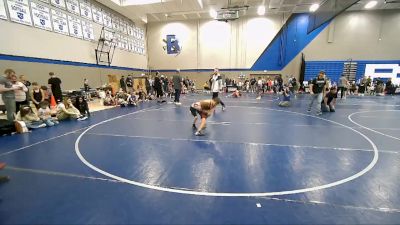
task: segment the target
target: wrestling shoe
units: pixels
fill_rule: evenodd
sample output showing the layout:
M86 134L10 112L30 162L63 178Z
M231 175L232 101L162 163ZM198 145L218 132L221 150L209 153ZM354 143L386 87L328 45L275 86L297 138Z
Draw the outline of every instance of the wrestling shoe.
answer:
M204 136L204 133L200 131L198 131L194 134L197 136Z

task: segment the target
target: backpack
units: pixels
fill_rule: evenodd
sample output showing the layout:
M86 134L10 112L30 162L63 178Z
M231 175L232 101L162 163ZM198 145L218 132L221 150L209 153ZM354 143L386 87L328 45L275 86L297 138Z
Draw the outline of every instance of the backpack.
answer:
M14 123L4 119L0 119L0 136L6 135L10 135L15 132L16 132L16 129Z

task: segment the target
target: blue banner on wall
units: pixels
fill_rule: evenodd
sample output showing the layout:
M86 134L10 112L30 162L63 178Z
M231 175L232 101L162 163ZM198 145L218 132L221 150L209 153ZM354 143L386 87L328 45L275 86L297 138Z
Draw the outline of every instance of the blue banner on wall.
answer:
M179 43L179 41L176 37L176 35L167 35L166 39L162 40L166 43L166 48L167 54L179 54L181 51L181 47Z

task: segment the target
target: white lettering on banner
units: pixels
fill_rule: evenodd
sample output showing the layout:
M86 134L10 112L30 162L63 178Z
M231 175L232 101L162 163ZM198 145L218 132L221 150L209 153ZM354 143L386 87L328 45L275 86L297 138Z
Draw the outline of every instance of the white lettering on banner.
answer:
M93 24L89 22L83 21L82 22L83 37L85 40L89 40L94 41L94 37Z
M124 37L122 38L123 42L123 46L124 50L129 51L128 40L128 38L126 37Z
M0 0L0 19L2 19L7 20L8 18L5 7L4 2L3 0Z
M127 34L127 23L122 20L120 20L120 30L123 34Z
M135 53L139 54L139 45L138 40L135 40Z
M71 16L68 15L68 25L69 23L70 36L76 37L77 38L81 38L83 37L81 24L81 20L75 17Z
M103 10L103 23L105 27L109 28L113 28L112 21L110 14L108 12L104 12Z
M67 14L66 14L61 11L55 10L53 9L51 10L52 14L52 18L53 28L56 33L64 34L65 35L69 35L69 32L67 18Z
M133 29L133 25L129 25L128 23L127 29L128 35L132 37L133 37L134 34Z
M65 2L64 0L51 0L51 4L57 7L62 9L66 9Z
M121 35L116 33L114 35L114 42L116 43L116 47L120 48L121 50L122 48Z
M91 6L89 2L85 0L81 0L80 3L81 16L87 19L92 20L92 15Z
M77 0L66 0L66 3L67 11L77 15L80 15L79 1Z
M93 20L97 23L101 25L103 25L103 14L100 8L95 7L97 6L92 6L92 8Z
M31 16L28 3L28 0L8 0L7 2L11 21L18 23L32 26Z
M105 30L104 32L104 36L106 41L105 43L106 45L110 45L110 42L115 41L113 40L114 38L114 34L112 32Z
M33 2L31 2L31 8L34 26L39 28L42 29L52 31L52 27L50 19L50 9L47 7L43 5Z
M128 39L128 50L131 52L133 52L133 48L134 48L133 44L133 40L132 39Z
M120 31L120 25L119 18L115 16L112 16L112 27L115 31L119 32L117 31Z
M400 84L400 74L400 65L398 64L366 64L365 72L365 76L371 76L372 79L377 78L392 78L392 82L396 84ZM386 70L389 72L379 72L379 70Z

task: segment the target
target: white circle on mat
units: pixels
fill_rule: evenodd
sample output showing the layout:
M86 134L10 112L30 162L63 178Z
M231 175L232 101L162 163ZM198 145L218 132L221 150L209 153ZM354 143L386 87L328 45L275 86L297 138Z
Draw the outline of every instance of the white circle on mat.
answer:
M400 141L400 138L389 135L375 130L369 127L365 126L362 125L356 122L352 119L353 116L357 114L369 113L374 112L374 113L379 112L400 112L400 110L376 110L372 111L366 111L356 112L349 115L348 118L352 123L358 126L368 130L384 136Z
M365 174L375 166L379 157L379 153L376 145L372 140L362 133L348 126L331 120L311 115L291 111L281 110L263 107L256 107L230 106L230 108L255 108L295 114L314 118L332 123L349 129L360 135L370 143L373 149L374 155L372 161L362 170L346 178L322 185L299 189L281 191L271 192L238 193L226 192L205 192L201 191L177 189L159 186L151 185L131 180L112 174L97 167L86 160L81 153L79 147L79 143L82 137L90 130L97 126L126 116L143 112L158 110L160 109L150 109L152 108L137 111L106 120L93 125L80 134L75 143L75 151L80 160L87 166L97 172L113 179L126 183L141 187L159 191L182 194L202 196L227 197L258 197L273 196L297 194L325 189L337 186L349 182L358 178Z

